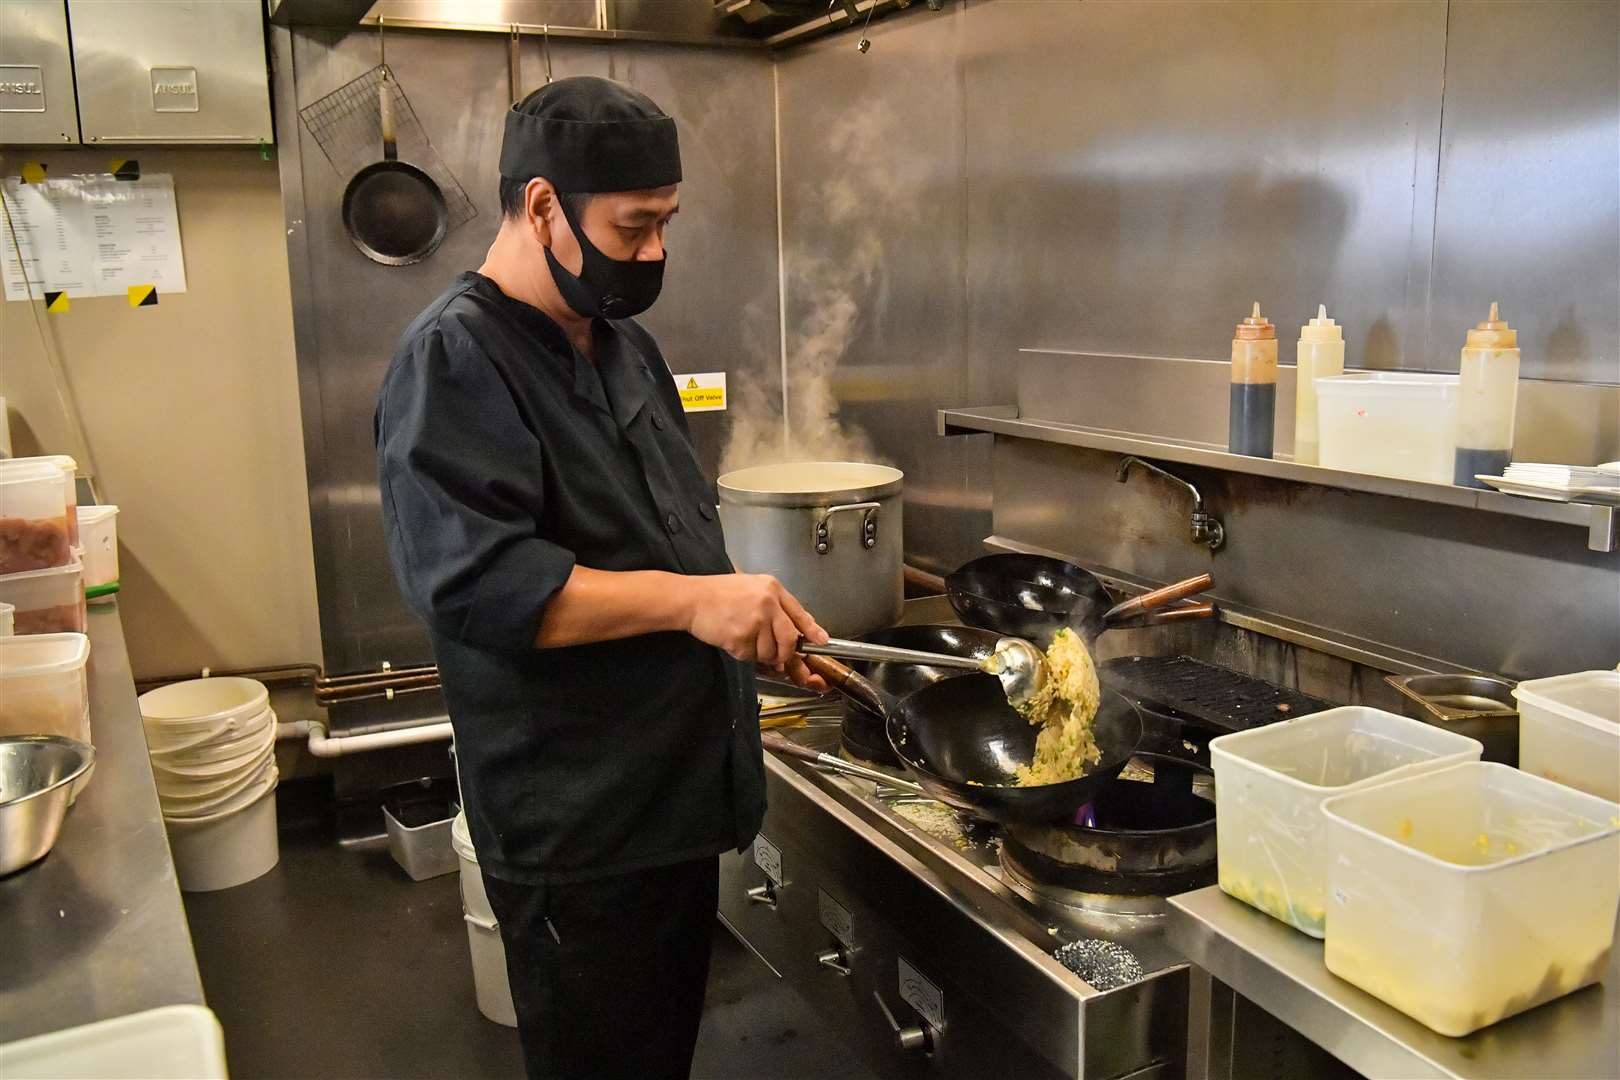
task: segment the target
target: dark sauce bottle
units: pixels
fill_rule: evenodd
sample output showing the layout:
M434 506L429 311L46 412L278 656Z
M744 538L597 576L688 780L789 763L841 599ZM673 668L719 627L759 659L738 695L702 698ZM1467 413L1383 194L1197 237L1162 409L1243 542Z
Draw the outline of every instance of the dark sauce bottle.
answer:
M1229 414L1229 453L1266 458L1273 458L1277 374L1278 366L1275 327L1260 312L1260 306L1256 301L1251 315L1237 325L1233 342Z

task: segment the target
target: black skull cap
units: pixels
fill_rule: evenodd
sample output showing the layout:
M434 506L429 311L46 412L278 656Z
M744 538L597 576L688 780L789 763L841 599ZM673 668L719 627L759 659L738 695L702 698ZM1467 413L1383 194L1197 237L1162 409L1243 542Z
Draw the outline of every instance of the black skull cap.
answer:
M682 178L676 123L647 96L619 82L594 76L575 76L549 83L515 104L507 114L499 168L502 177L524 181L543 176L561 193L599 193L649 189L679 183Z

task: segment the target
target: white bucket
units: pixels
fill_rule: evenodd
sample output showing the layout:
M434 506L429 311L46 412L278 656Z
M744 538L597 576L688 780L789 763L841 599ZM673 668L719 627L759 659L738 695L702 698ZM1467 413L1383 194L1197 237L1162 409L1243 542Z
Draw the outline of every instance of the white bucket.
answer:
M254 729L263 722L263 715L268 705L268 690L258 681L239 678L206 678L171 684L140 695L139 702L149 748L158 751L182 748L206 738L227 739Z
M509 985L504 946L481 876L464 813L454 819L451 830L451 844L458 858L461 892L479 1010L488 1020L514 1028L517 1022Z
M275 796L275 773L273 768L267 781L247 805L231 807L210 816L183 820L164 817L180 887L185 892L204 892L229 888L256 879L271 870L279 860Z

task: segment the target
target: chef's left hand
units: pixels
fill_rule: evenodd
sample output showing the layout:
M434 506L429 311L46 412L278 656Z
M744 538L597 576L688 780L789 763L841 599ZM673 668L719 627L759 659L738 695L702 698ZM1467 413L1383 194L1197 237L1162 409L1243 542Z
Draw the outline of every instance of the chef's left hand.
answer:
M817 694L828 694L832 689L823 678L810 671L801 655L795 654L788 659L784 668L780 671L761 666L761 673L767 677L785 677L798 686Z

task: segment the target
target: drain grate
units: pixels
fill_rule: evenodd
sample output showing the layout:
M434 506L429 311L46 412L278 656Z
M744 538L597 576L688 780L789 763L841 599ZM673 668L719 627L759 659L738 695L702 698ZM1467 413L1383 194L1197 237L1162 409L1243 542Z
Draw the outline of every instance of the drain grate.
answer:
M1166 657L1120 657L1100 664L1100 675L1107 685L1148 703L1162 706L1186 721L1220 731L1238 731L1331 708L1331 702L1186 656Z

